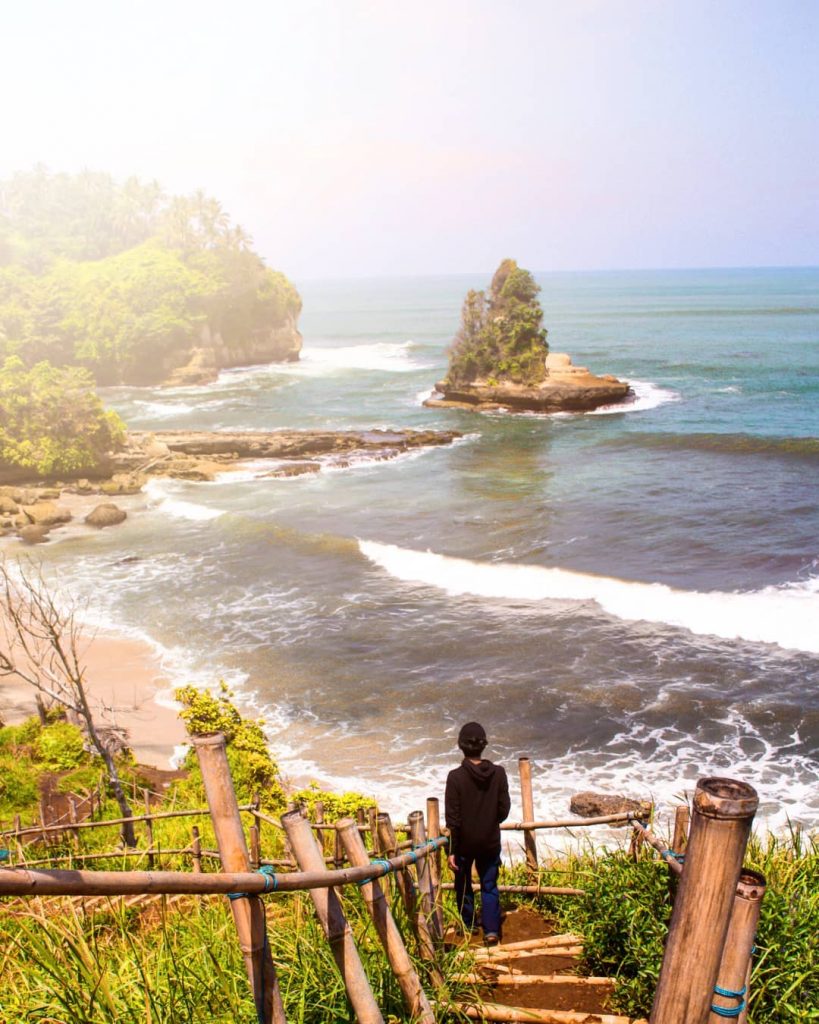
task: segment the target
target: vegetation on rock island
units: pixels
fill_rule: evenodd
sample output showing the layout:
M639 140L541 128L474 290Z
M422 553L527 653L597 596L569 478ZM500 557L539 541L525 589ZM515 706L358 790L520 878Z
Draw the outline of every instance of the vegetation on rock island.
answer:
M519 267L513 259L504 259L495 272L488 292L472 290L468 292L462 308L461 323L450 350L447 380L451 385L468 384L476 381L505 382L533 386L539 384L545 377L545 358L548 353L547 332L542 326L543 311L537 298L540 288L529 271Z
M81 365L90 371L99 385L159 383L176 364L173 353L189 349L204 334L218 337L227 350L244 345L255 331L267 331L294 321L301 308L300 296L284 275L268 268L251 247L251 238L229 218L217 201L200 192L188 197L165 197L156 182L145 184L132 177L120 186L107 174L85 172L77 175L53 174L40 167L0 183L0 357L18 355L29 368L44 360L60 366Z

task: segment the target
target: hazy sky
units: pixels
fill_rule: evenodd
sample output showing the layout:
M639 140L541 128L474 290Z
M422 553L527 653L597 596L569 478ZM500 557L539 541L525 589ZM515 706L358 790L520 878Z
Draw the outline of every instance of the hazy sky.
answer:
M157 179L171 192L209 191L251 233L266 259L295 277L489 271L506 255L535 270L675 266L819 264L819 0L435 0L299 0L219 3L140 0L5 0L0 30L0 177L42 161L53 170L93 169Z

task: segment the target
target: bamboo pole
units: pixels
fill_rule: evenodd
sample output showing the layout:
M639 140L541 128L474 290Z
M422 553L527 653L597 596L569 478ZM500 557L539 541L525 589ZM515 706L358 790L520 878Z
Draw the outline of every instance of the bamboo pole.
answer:
M435 1018L430 1004L408 954L402 938L389 909L379 880L375 879L362 885L362 894L380 940L383 946L392 970L396 976L406 1007L413 1021L422 1024L435 1024ZM370 862L364 843L353 819L347 817L336 824L348 860L352 866L367 866Z
M590 827L602 824L625 824L640 816L637 812L631 811L586 818L574 818L551 820L532 820L516 822L506 821L499 826L501 830L534 830L581 827Z
M63 832L73 828L80 829L109 827L129 823L136 823L145 821L146 815L134 816L93 821L85 821L79 822L74 825L66 824L31 826L21 828L17 834L22 835L58 832ZM162 812L154 812L149 816L153 821L170 818L198 816L206 816L211 813L207 807L201 809L181 810ZM15 829L8 831L0 832L0 838L15 834ZM250 811L250 805L239 805L238 810L243 811Z
M220 732L212 735L193 737L193 744L198 757L222 866L223 872L249 872L249 856L226 753L225 737ZM249 896L230 900L233 916L256 1010L259 1024L285 1024L285 1015L276 973L268 945L264 906L260 899Z
M426 862L429 866L433 905L433 911L436 921L436 928L439 935L443 937L443 915L441 899L441 851L437 849L428 856ZM430 796L427 800L427 837L433 839L438 838L441 834L439 799Z
M428 857L416 862L419 897L419 928L422 920L426 923L427 928L434 942L441 940L443 935L443 931L435 911L435 898ZM427 841L423 812L419 810L411 812L408 817L408 822L413 845L416 850L426 845Z
M151 816L150 795L147 789L143 789L142 792L145 811L145 822L146 832L149 850L153 851L154 843L153 821ZM154 869L154 857L153 852L148 852L148 866L149 870Z
M191 846L192 868L193 872L198 873L202 873L202 852L199 828L195 824L192 828L192 842Z
M680 854L684 854L687 847L691 816L689 806L686 804L676 807L675 814L672 848L675 853Z
M0 895L33 896L109 896L148 894L166 895L183 894L191 895L245 893L260 895L270 891L270 880L257 872L239 872L219 874L165 871L100 871L30 870L24 866L0 870ZM389 871L377 863L367 868L347 868L335 871L290 872L276 876L275 891L283 893L345 885L381 877ZM399 872L427 854L427 850L419 850L389 858L389 870ZM219 856L203 850L202 856ZM439 839L438 844L446 843L446 839Z
M314 813L315 821L313 826L316 834L317 839L322 850L322 854L326 863L327 854L324 833L318 826L324 824L324 805L323 801L316 801L314 809Z
M586 890L568 887L559 887L540 885L521 885L499 884L498 887L499 892L506 893L515 893L537 895L556 895L581 896L586 894ZM442 883L441 888L447 890L454 890L454 883Z
M507 951L501 946L492 948L489 952L475 957L475 962L482 967L491 967L492 963L514 960L530 959L534 957L541 958L545 956L567 958L577 958L583 953L583 945L574 945L543 947L532 950L517 950Z
M522 813L525 821L532 821L534 817L534 809L531 768L531 763L529 757L520 757L518 761L521 792ZM531 877L537 874L538 866L535 831L527 827L524 831L524 843L527 872Z
M760 873L746 869L742 871L736 892L730 923L723 951L711 1012L708 1019L709 1024L717 1024L725 1020L726 1014L717 1012L714 1006L726 1011L739 1012L735 1019L741 1024L747 1020L752 955L756 931L766 887L765 877Z
M481 1002L475 1005L462 1002L455 1002L450 1005L468 1017L481 1021L502 1022L509 1024L562 1024L645 1024L645 1021L636 1021L629 1017L620 1015L591 1013L560 1010L547 1010L511 1007L500 1004Z
M682 874L683 866L676 858L673 851L666 846L648 827L639 820L635 820L632 824L634 829L635 834L641 836L641 839L653 847L659 853L661 857L666 863L671 871L676 875Z
M378 1007L363 968L337 893L333 888L310 889L317 916L327 938L359 1024L384 1024L383 1017ZM295 857L301 869L310 872L324 872L323 854L313 834L310 824L299 811L291 811L282 816L282 822Z
M408 869L395 871L395 880L408 918L417 936L417 920L415 890L411 875ZM389 858L395 856L398 845L396 836L388 813L379 813L377 819L380 852Z
M616 979L607 977L582 977L566 974L538 975L510 974L499 974L490 980L493 987L540 985L546 986L557 985L561 987L573 987L581 991L590 989L598 991L602 988L614 988ZM487 979L478 973L457 976L457 981L468 984L486 984Z
M726 778L705 778L698 781L693 802L693 814L686 859L672 916L662 965L651 1016L651 1024L707 1024L747 841L758 804L757 792L750 785Z
M69 813L69 819L72 824L76 824L78 820L77 807L76 801L74 795L69 795L68 799ZM72 829L72 845L75 853L79 853L80 843L79 833L76 829Z
M523 940L512 943L504 943L502 947L494 946L482 946L470 948L467 952L471 955L494 954L501 948L505 951L517 951L522 950L545 949L551 947L560 947L582 945L583 937L575 933L562 933Z

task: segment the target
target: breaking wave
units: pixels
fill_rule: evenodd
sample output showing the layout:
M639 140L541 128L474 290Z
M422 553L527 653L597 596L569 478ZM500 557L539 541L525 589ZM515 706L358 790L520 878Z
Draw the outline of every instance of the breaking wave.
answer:
M644 583L525 564L479 562L359 539L360 553L398 580L437 587L456 597L466 595L502 600L595 602L606 613L626 621L642 621L682 628L696 634L774 644L784 648L819 653L819 576L800 583L748 592L703 592L678 590L661 583Z

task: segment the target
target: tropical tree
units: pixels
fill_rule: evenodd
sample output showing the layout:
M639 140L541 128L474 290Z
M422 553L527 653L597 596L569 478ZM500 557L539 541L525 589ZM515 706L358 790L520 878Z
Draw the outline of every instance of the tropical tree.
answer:
M453 385L465 384L480 380L495 380L530 385L537 385L545 377L545 358L548 352L547 333L542 326L543 312L537 298L540 289L530 272L518 266L514 260L506 259L499 266L493 277L488 293L471 290L467 295L462 308L461 324L450 349L447 380Z

